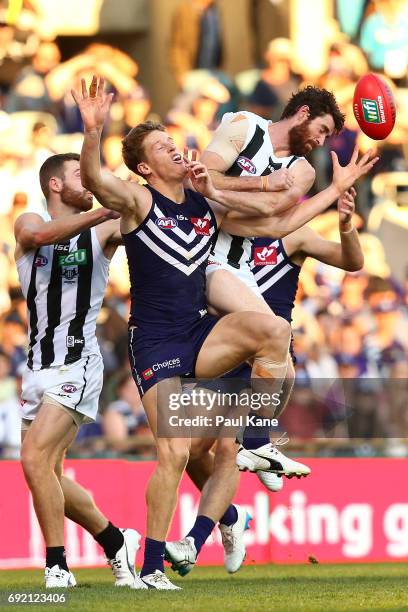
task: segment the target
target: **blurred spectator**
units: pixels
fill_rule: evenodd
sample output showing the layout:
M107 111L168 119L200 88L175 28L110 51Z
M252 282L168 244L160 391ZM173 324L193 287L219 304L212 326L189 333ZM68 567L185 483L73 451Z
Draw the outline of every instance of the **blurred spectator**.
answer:
M11 10L10 9L8 0L2 0L0 3L0 85L8 89L15 80L18 73L28 58L32 57L38 48L39 40L38 34L40 23L40 17L36 8L30 0L24 0L14 4Z
M361 32L360 45L367 55L371 67L376 70L383 70L392 78L400 78L406 75L408 50L408 8L405 0L373 0L375 11L367 17L362 26Z
M16 376L20 366L26 362L26 354L25 350L27 343L26 331L24 322L21 320L17 312L10 312L4 319L0 326L0 349L4 355L8 357L10 361L10 376Z
M377 277L372 277L369 282L365 294L366 298L374 318L375 327L366 339L367 349L375 360L382 375L387 377L390 373L390 368L399 361L408 361L408 319L401 307L401 299L390 280Z
M12 374L11 362L10 357L0 350L0 457L7 459L17 459L19 456L21 427L20 408L18 397L18 389L16 377L16 373Z
M56 153L56 152L52 147L52 142L56 132L48 125L42 121L38 121L33 125L32 134L33 160L36 167L39 170L42 165L47 158Z
M125 53L116 48L100 43L94 43L86 48L83 52L60 64L51 71L47 78L47 84L49 88L51 98L59 105L59 119L64 131L71 133L82 131L82 125L78 110L70 94L71 89L79 86L81 77L89 81L94 73L104 77L106 81L106 87L121 96L130 96L135 89L136 93L139 87L134 77L138 71L138 64Z
M197 148L202 151L207 145L211 139L212 131L217 127L217 113L220 105L226 103L230 97L228 90L220 81L213 77L208 77L201 82L197 91L177 101L178 106L170 110L167 116L166 121L172 125L178 126L183 129L186 139L186 143L189 148ZM189 101L189 110L182 109L188 99Z
M122 152L122 137L118 135L112 135L105 138L102 144L102 153L106 168L111 172L123 180L127 179L130 173L129 169L126 166L123 161Z
M148 424L138 391L134 383L132 376L129 372L125 372L119 379L117 383L116 394L118 399L107 405L102 417L102 426L108 448L123 453L134 453L151 456L154 452L154 440Z
M350 321L347 321L336 329L336 338L334 342L335 348L335 358L338 365L340 378L357 378L368 375L368 362L364 351L363 340L360 330L356 324Z
M276 38L270 42L265 53L266 68L261 73L261 78L256 84L253 92L249 97L249 107L251 111L267 119L271 119L275 121L279 120L283 109L291 95L299 87L300 79L292 70L292 60L294 51L290 40L283 38Z
M112 104L110 115L109 133L114 135L118 134L125 137L128 131L140 123L144 122L148 119L151 108L151 101L148 93L146 89L139 85L135 85L130 92L120 98Z
M173 16L171 31L170 62L179 86L182 86L186 73L195 69L217 69L221 65L223 50L223 43L222 24L216 0L185 0L176 9Z
M45 112L56 113L56 109L55 104L50 94L46 78L50 71L59 64L61 57L58 46L53 42L41 42L31 61L31 66L23 68L6 100L6 109L8 112L25 111L41 111Z

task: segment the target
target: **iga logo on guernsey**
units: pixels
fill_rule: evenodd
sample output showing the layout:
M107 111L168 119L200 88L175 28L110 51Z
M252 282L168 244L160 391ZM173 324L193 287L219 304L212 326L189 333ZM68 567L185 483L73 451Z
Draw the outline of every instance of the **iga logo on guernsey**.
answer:
M254 264L258 266L261 265L277 265L277 252L276 247L268 247L254 247Z
M241 156L237 159L237 163L240 168L245 171L251 174L255 174L256 172L256 167L251 160L243 156Z
M145 381L146 380L150 379L155 373L163 369L173 369L179 367L181 364L181 359L178 357L172 359L166 360L162 362L153 364L153 365L142 372L142 375Z
M209 234L210 226L211 224L209 219L192 217L191 220L192 223L196 234L199 235L204 235L208 236Z
M170 230L178 226L178 224L177 220L171 217L162 217L155 220L155 224L160 228L164 230Z

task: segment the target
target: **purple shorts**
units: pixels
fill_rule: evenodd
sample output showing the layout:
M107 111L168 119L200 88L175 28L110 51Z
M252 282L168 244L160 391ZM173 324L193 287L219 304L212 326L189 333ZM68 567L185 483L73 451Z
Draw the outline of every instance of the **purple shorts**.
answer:
M219 319L210 315L206 315L181 333L173 333L166 337L155 338L154 330L148 330L130 326L128 347L129 351L129 358L132 370L132 374L141 396L149 389L162 380L174 377L194 377L197 357L204 342L218 321Z

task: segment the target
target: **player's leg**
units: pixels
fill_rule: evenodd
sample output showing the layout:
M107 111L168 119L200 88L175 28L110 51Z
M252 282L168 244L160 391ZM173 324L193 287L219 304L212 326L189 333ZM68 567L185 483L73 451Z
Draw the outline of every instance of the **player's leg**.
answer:
M215 439L204 438L202 439L193 439L191 447L190 456L186 469L190 478L198 490L202 491L206 483L214 471L215 459L216 455L214 451ZM220 525L230 526L237 521L237 511L235 506L230 504L219 520Z
M274 415L277 420L282 414L286 408L289 402L290 397L292 393L295 381L295 377L296 375L292 356L290 356L288 360L288 365L287 374L284 382L282 386L282 392L279 405L276 409Z
M229 573L234 573L239 570L246 556L246 549L244 541L244 535L245 531L249 526L250 516L241 506L231 503L225 511L219 521L219 525L224 549L224 566ZM193 439L191 448L190 457L186 470L190 478L199 490L203 490L206 483L214 471L215 458L215 454L212 448L216 441L213 439ZM218 492L214 491L214 495L218 496Z
M101 546L111 567L115 577L115 586L129 586L133 588L144 588L145 586L137 576L134 566L136 553L139 548L140 534L132 529L120 529L111 523L96 505L90 492L79 484L63 474L63 466L65 451L59 457L54 469L63 491L65 503L65 516L80 525L90 533Z
M273 312L260 294L259 290L256 285L255 279L251 278L251 287L237 276L231 272L222 268L214 268L214 264L210 264L207 270L206 283L207 301L210 306L215 309L220 316L235 312L251 311L264 313L275 317ZM252 278L252 272L248 271Z
M198 378L215 378L232 370L240 364L250 358L254 358L254 365L252 369L252 377L257 376L268 378L275 378L283 372L286 376L287 364L287 354L290 337L290 326L283 318L257 312L247 311L229 314L220 319L206 338L200 349L196 363L195 371ZM272 359L270 355L279 355L278 359ZM278 344L280 348L277 354L276 350Z
M167 438L158 436L158 429L157 416L163 408L158 404L172 393L181 393L181 386L180 379L175 377L164 380L147 390L142 398L143 404L152 432L155 437L157 449L157 463L154 472L149 481L146 491L147 515L147 523L144 562L140 574L141 578L152 588L168 589L177 588L164 575L164 562L165 542L177 502L178 487L188 461L190 446L191 442L190 438ZM160 384L160 392L157 391Z
M61 454L72 442L78 429L70 414L45 399L32 423L24 435L21 452L21 459L25 478L32 494L34 507L46 544L46 567L50 570L56 566L69 574L65 556L64 541L64 497L61 486L54 470L57 459ZM46 571L46 586L70 586L70 576L59 572L54 585L54 577L48 576ZM47 578L52 582L48 585ZM60 573L62 580L58 580Z
M282 318L282 325L276 325L273 317L268 314L252 312L241 312L228 315L219 320L203 342L196 361L195 371L197 378L215 378L233 369L250 357L254 357L254 367L257 375L276 378L275 363L268 360L272 345L283 336L285 343L289 342L289 326ZM238 483L238 476L236 464L237 445L232 437L218 440L213 472L207 481L200 502L199 513L193 527L184 539L178 542L171 542L166 544L166 557L172 564L173 569L184 575L191 570L202 547L215 525L230 505ZM285 355L285 374L286 372L286 353ZM259 365L263 366L258 371Z

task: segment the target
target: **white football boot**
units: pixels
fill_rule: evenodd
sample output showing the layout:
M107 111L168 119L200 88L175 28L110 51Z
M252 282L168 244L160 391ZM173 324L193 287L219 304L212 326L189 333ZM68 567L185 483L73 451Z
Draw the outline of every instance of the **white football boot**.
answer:
M135 529L120 529L124 537L124 542L122 546L117 552L113 559L108 559L109 564L115 577L115 586L119 587L142 588L146 588L145 586L140 584L140 579L137 575L135 568L135 560L136 554L140 546L141 535Z
M145 588L161 590L183 590L171 582L164 573L157 569L156 569L154 573L146 575L140 580L145 584Z
M277 474L284 475L289 478L296 476L299 478L308 476L312 470L309 467L299 462L293 460L285 456L277 447L288 442L289 439L282 436L273 443L269 443L255 449L245 449L241 444L238 451L236 462L240 471L252 471L250 472L265 471Z
M238 519L234 524L227 526L220 523L219 528L221 533L224 550L224 565L228 573L234 573L239 570L246 557L246 548L244 542L244 534L245 530L249 529L249 522L252 518L245 509L235 504L238 514Z
M267 489L272 492L279 492L283 487L284 482L283 477L279 475L272 472L262 471L257 471L256 475L260 481L265 487Z
M71 572L61 568L60 566L56 564L51 568L45 567L45 588L66 588L75 587L77 583L74 576Z
M165 552L165 560L171 563L171 567L174 571L178 572L180 576L186 576L193 568L197 558L197 553L193 538L189 535L183 539L178 541L166 543Z

